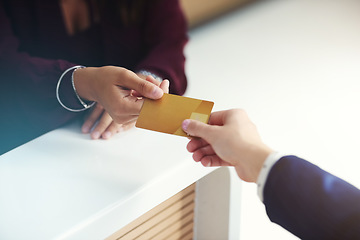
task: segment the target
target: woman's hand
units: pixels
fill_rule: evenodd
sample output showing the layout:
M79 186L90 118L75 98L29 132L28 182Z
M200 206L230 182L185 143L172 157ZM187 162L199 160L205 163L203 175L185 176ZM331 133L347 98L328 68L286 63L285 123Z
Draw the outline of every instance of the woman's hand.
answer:
M85 121L82 127L82 132L85 133L91 133L91 138L94 139L100 139L98 138L109 139L115 134L121 131L121 126L123 125L115 123L111 117L104 109L101 104L97 103L93 108L91 111L91 113L87 116Z
M134 73L124 68L111 66L107 66L105 67L91 67L79 69L74 72L74 83L80 97L90 101L95 101L101 104L110 115L115 122L119 124L123 124L136 119L139 113L144 100L130 94L133 90L145 97L153 99L157 99L161 98L164 92L160 87L139 77Z
M255 125L251 122L244 110L235 109L226 111L212 113L208 125L198 121L188 119L184 121L182 126L185 132L197 138L192 138L187 147L188 151L193 153L193 157L195 161L200 162L205 166L234 166L240 178L249 182L256 182L262 166L265 160L272 150L262 142Z
M108 76L108 79L115 78L114 82L110 81L89 78L87 84L98 83L97 81L102 81L103 85L112 84L115 86L115 91L111 96L124 99L114 99L109 104L111 110L115 102L125 105L121 106L119 104L119 109L124 109L128 110L128 117L125 111L117 118L118 122L115 121L99 101L94 107L82 126L82 131L85 133L91 133L91 138L96 139L100 138L107 139L111 138L115 134L133 127L135 123L143 102L142 96L151 95L154 90L148 84L152 84L160 88L164 92L168 93L169 85L169 81L165 80L161 83L150 76L144 77L146 79L144 80L138 77L132 72L123 68L113 67L105 67L101 68L91 68L92 72L95 70L104 70L104 76ZM82 79L85 83L84 75L79 78L78 71L83 70L79 68L74 75L74 82L80 96L89 100L92 100L89 93L92 87L87 85L85 89L80 86ZM106 89L112 89L105 86L101 86L91 91L98 92L95 96L105 94L99 91ZM118 76L112 76L115 74L124 77L128 79L116 79ZM110 101L110 98L105 97L103 101ZM88 92L81 92L86 89ZM146 92L149 88L151 92ZM133 86L133 89L128 86Z

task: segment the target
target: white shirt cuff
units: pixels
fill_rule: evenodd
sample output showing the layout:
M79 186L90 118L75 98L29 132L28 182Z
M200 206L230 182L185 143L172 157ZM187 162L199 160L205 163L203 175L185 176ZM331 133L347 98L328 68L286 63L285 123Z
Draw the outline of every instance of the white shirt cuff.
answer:
M285 155L277 152L272 152L266 159L260 172L257 181L257 192L260 199L263 203L263 196L264 186L265 186L268 175L271 169L276 162Z

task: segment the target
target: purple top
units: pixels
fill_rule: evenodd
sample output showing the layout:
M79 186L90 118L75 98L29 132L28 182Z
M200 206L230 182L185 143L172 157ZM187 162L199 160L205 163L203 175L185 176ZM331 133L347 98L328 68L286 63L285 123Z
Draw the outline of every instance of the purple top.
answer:
M188 40L186 22L178 1L174 0L147 1L145 14L142 21L135 26L125 26L118 22L110 21L105 14L101 14L102 18L98 24L94 24L86 31L69 36L66 31L59 2L46 0L0 0L0 128L0 154L9 150L48 131L52 130L83 114L69 112L61 107L56 99L55 92L56 85L60 76L66 69L75 65L94 66L114 65L124 67L133 71L146 70L170 80L170 92L177 94L183 94L187 85L184 69L185 58L183 52L184 46ZM70 86L65 89L65 97L74 104L78 103Z

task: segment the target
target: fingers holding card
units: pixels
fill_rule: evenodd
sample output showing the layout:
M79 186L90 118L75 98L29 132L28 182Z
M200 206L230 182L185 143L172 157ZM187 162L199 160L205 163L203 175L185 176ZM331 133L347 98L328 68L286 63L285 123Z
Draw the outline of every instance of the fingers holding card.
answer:
M184 119L194 119L208 124L209 117L214 104L213 102L164 93L162 98L158 100L146 99L145 100L136 124L136 127L155 131L187 137L187 134L182 130L181 125Z

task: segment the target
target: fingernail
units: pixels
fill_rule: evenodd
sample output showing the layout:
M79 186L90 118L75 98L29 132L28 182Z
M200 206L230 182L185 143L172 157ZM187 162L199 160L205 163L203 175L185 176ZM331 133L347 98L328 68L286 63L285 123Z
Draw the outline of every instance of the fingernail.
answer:
M88 133L90 130L90 126L88 125L83 125L82 130L83 133Z
M91 135L93 139L98 139L100 136L100 132L96 131L94 133L93 131Z
M207 165L206 163L206 167L211 167L211 162L209 161Z
M162 97L163 93L163 91L158 87L154 87L153 93L152 94L153 98L157 99Z
M187 131L188 127L190 123L190 121L191 120L187 119L183 121L182 125L182 129L185 131Z
M110 131L105 131L107 132L103 133L102 137L106 139L110 138L112 134Z

